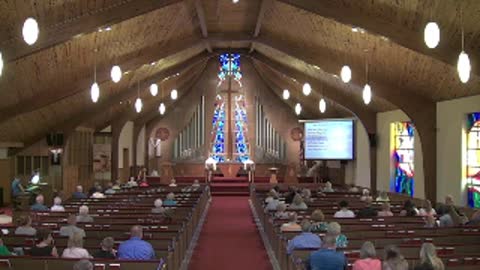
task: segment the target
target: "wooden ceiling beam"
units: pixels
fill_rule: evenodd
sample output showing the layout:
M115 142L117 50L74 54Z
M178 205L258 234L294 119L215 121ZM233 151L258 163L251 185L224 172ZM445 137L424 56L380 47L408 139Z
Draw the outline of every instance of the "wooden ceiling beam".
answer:
M265 16L266 10L268 10L271 6L273 4L273 0L262 0L259 12L257 16L256 25L253 34L253 38L257 38L259 36L261 29L262 24ZM253 52L254 48L254 44L253 41L250 45L250 49L249 53Z
M456 68L458 57L461 50L460 41L450 42L447 40L442 40L442 43L435 49L429 49L424 43L423 28L417 31L413 31L402 25L395 24L391 21L375 16L371 16L359 13L358 10L350 9L345 7L342 1L331 1L291 0L277 0L279 1L325 18L331 19L339 23L353 27L359 27L367 31L366 33L388 38L390 41L400 46L450 65L452 68ZM480 53L472 46L470 53L474 53L476 58L480 58ZM476 74L480 74L480 70L476 70Z
M31 112L75 95L90 88L93 81L93 76L87 76L76 81L75 87L58 89L50 89L46 91L41 91L30 98L25 99L16 104L6 107L0 109L0 123L12 118L18 115ZM157 61L188 50L198 46L202 46L202 41L198 39L193 39L189 40L181 40L165 47L160 46L156 44L145 49L138 51L119 57L118 62L124 71L136 70L145 64L149 64L153 60ZM101 87L105 83L111 81L110 74L111 66L107 66L97 70L97 81Z
M108 7L98 10L93 11L85 15L75 19L49 26L44 26L40 25L40 35L38 40L33 46L27 46L20 35L7 41L2 48L2 52L4 56L4 61L8 62L12 62L57 45L68 41L76 37L97 31L101 28L114 25L126 20L157 10L176 3L182 2L184 0L137 0L133 1L123 1L113 4Z
M194 0L194 3L197 17L199 22L202 35L202 36L205 39L209 38L208 37L208 32L203 5L201 1L202 0ZM208 52L212 53L212 49L209 41L207 40L206 39L205 43Z

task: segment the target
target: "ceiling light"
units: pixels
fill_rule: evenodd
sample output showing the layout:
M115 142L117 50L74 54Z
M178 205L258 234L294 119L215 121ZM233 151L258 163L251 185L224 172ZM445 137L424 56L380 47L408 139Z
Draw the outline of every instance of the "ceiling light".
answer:
M371 88L369 84L367 83L364 87L363 89L362 96L364 103L367 105L371 102L372 96Z
M311 89L312 90L310 85L309 83L305 83L303 86L303 87L302 91L305 96L307 96L311 93Z
M300 114L302 110L302 108L300 104L298 102L295 106L295 112L297 115L301 115Z
M156 62L151 62L150 65L152 66L156 65Z
M94 82L91 87L90 96L91 94L91 99L95 104L98 101L100 93L100 90L98 84L95 82Z
M166 110L166 108L163 102L159 105L159 112L162 116L165 112Z
M137 113L140 113L142 109L143 105L142 100L138 97L135 102L135 109Z
M239 2L239 0L233 0L231 1L235 4Z
M351 79L352 74L351 71L350 67L347 65L346 65L342 67L341 71L340 76L343 82L348 83Z
M114 83L118 83L121 79L122 77L122 73L121 68L117 65L116 65L112 67L111 72L111 78Z
M288 100L290 96L290 94L289 90L285 89L284 88L282 95L282 96L284 100Z
M106 27L105 29L106 31L110 31L111 29L110 25L109 27Z
M171 98L172 100L176 100L178 97L178 91L175 89L174 88L171 92Z
M0 77L2 74L4 62L3 64L3 57L1 51L0 53Z
M360 30L356 27L352 27L352 32L357 32Z
M324 113L326 110L326 103L324 99L322 98L319 102L319 109L321 113Z
M150 88L150 92L152 96L156 96L158 93L158 85L154 83L152 84L151 84Z
M435 48L439 44L440 38L440 30L438 24L434 22L428 22L426 26L424 32L424 41L428 48Z
M463 51L459 54L458 60L457 67L458 74L461 82L463 83L467 83L470 77L471 67L471 66L468 54Z
M24 41L29 45L32 45L37 41L39 33L38 23L35 19L30 17L29 19L28 17L24 23L22 31Z

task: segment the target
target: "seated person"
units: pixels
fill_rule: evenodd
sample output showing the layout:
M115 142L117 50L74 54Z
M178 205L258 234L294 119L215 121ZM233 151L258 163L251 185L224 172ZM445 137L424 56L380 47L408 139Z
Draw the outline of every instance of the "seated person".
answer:
M286 212L287 208L286 204L282 203L279 203L277 206L276 211L274 215L275 218L280 219L285 219L289 218L289 212Z
M165 213L166 209L163 206L163 201L160 199L156 199L154 202L154 208L152 208L151 212L155 214L161 214Z
M79 207L79 213L76 219L78 223L92 223L94 222L93 217L89 215L89 210L88 206L84 205L83 205Z
M308 209L308 207L305 203L303 199L300 194L296 194L292 202L289 206L288 208L292 210L304 210Z
M417 270L426 269L441 270L445 269L445 267L442 260L437 256L436 247L431 243L423 243L421 248L420 251L420 265L418 265L413 269Z
M119 181L118 179L114 181L114 183L112 187L113 190L116 191L121 190L121 184L120 179Z
M295 212L291 212L289 216L289 222L281 225L280 229L282 232L289 231L301 231L301 227L297 222L297 215Z
M48 207L44 205L44 196L42 194L38 194L36 198L36 203L31 206L31 211L49 211L49 209Z
M138 183L136 182L134 177L130 177L130 179L127 183L127 185L126 183L127 187L137 187L138 185Z
M444 206L446 209L446 211L441 211L445 213L439 218L440 226L441 227L449 227L463 225L463 221L462 218L455 209L456 208L452 205L448 205Z
M438 225L436 218L433 216L427 216L423 219L425 219L425 223L424 227L427 228L434 228L438 227L439 223Z
M109 195L114 194L115 194L116 190L113 189L113 183L109 182L108 181L107 186L104 192L104 193Z
M57 257L59 256L56 248L53 244L53 238L50 230L48 229L42 228L40 229L39 229L36 235L36 239L38 242L36 245L31 248L30 253L31 256L50 257Z
M413 202L409 199L408 200L404 202L403 209L401 210L399 215L402 216L417 216L419 212L417 208L415 206Z
M265 201L265 204L267 204L275 198L278 198L278 196L276 192L272 189L268 192L268 194L264 201Z
M88 196L89 197L91 197L93 193L98 192L96 191L100 189L101 191L101 186L99 182L94 182L93 186L89 189Z
M170 182L169 187L177 187L176 181L173 177Z
M4 244L3 239L3 233L0 229L0 256L9 256L14 254L11 252L10 251Z
M378 217L386 217L393 216L393 212L391 210L390 204L388 202L384 202L382 205L382 210L377 213Z
M334 190L332 186L332 183L329 181L328 180L325 184L324 189L323 187L323 192L329 193L334 192Z
M362 218L376 217L377 215L378 214L376 209L372 207L372 198L370 197L365 200L366 204L366 205L364 208L360 209L357 215L357 217Z
M279 199L278 198L275 193L271 193L272 197L273 196L270 200L269 198L267 205L265 207L265 213L268 213L270 211L275 211L280 203Z
M359 188L354 185L351 185L351 186L348 191L349 192L353 193L357 193L359 192Z
M103 192L103 190L101 186L102 185L97 185L96 190L90 197L92 198L101 199L101 198L105 198L105 196Z
M390 200L388 196L388 193L385 191L380 191L379 195L376 199L377 202L390 202Z
M142 240L143 234L143 230L141 226L136 225L131 228L130 235L130 239L125 241L120 244L118 251L118 259L137 260L148 260L155 259L155 252L151 244L147 242Z
M151 174L149 175L153 177L158 177L159 175L158 171L156 170L152 170Z
M68 225L64 226L61 227L59 232L60 236L69 236L69 237L76 233L80 235L81 237L85 237L85 231L82 229L76 226L77 222L77 218L76 216L72 214L73 215L69 215L67 221Z
M103 239L100 245L101 246L101 250L97 251L93 256L94 258L111 259L115 259L116 257L116 251L113 249L114 245L114 239L111 237L107 237Z
M330 222L327 227L327 235L331 235L335 237L336 241L336 247L342 248L346 248L348 244L348 240L346 236L343 234L341 234L341 226L339 223L335 222Z
M337 252L336 249L335 237L330 235L326 235L324 239L324 243L323 247L319 250L311 253L307 259L305 265L307 270L340 270L347 269L347 259L343 253L344 252Z
M352 270L382 270L382 263L376 256L376 252L375 247L373 243L369 241L365 242L364 242L361 248L360 253L360 259L356 260L353 266Z
M36 235L37 232L36 229L31 226L32 222L32 221L31 217L27 215L28 216L20 216L17 220L18 227L16 229L14 233L16 235L25 235L32 236Z
M291 204L295 195L299 192L298 191L297 187L293 186L289 186L288 189L287 193L285 195L285 203L287 204Z
M311 215L312 224L310 230L315 233L320 232L326 231L327 229L328 224L325 221L325 217L321 209L315 209Z
M93 264L89 261L85 259L82 259L74 264L73 269L74 270L94 270L94 268Z
M472 214L471 220L467 223L467 225L471 225L475 226L480 224L480 210L478 210L476 211Z
M402 255L397 247L392 245L390 245L385 247L384 255L383 268L385 270L407 270L409 269L408 262Z
M348 202L344 200L340 201L339 205L341 209L334 214L334 218L355 218L355 216L354 212L348 209Z
M83 187L81 185L77 185L76 187L76 191L72 193L72 198L75 199L85 199L89 197L83 192Z
M195 179L191 187L193 188L191 190L195 191L199 189L200 188L200 184L198 179Z
M65 212L65 208L62 205L62 199L60 197L56 197L55 196L53 205L50 210L50 211L55 212Z
M296 249L318 249L320 248L322 244L321 240L319 236L310 232L311 223L306 219L302 220L301 225L302 233L294 237L293 239L289 240L287 248L287 254L289 255Z
M304 202L309 203L313 201L312 197L311 196L311 190L307 188L303 188L305 189L302 189L301 195L304 201Z
M362 196L360 198L361 201L372 200L373 200L372 196L370 196L370 191L367 189L363 189L362 192Z
M174 193L171 192L167 194L166 198L163 202L163 205L166 206L176 206L177 204L177 200L176 202Z
M421 208L418 215L421 216L436 216L436 210L433 208L431 203L430 200L426 200L425 203L425 207Z
M18 196L23 195L25 192L25 190L21 182L21 181L20 177L15 177L13 181L12 182L11 187L12 197L14 198Z
M83 248L83 237L80 233L76 232L69 237L67 247L63 252L62 254L62 258L79 258L77 259L86 258L92 258L92 257L87 250Z

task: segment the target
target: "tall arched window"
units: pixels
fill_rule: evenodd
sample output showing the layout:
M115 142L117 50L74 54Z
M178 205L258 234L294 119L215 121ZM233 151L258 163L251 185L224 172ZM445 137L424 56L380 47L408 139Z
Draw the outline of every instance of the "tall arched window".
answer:
M410 196L414 196L414 130L413 123L409 122L396 122L391 124L391 144L392 152L393 174L391 184L391 190L395 192L407 194Z
M467 138L466 161L466 173L468 189L468 200L469 206L473 207L478 208L480 207L480 112L475 112L477 113L472 113L467 116Z

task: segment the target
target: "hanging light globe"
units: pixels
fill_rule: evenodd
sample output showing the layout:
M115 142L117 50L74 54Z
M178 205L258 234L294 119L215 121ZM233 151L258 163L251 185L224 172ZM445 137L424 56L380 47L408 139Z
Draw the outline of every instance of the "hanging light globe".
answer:
M300 114L302 110L302 108L300 104L298 102L295 106L295 112L297 115L301 115Z
M91 99L95 104L98 100L100 95L100 91L99 86L96 82L94 82L91 87L90 96L91 94Z
M457 64L457 69L460 80L463 83L467 83L470 77L471 67L471 66L468 54L463 51L459 54L459 56Z
M112 67L110 75L111 75L111 78L114 83L118 83L121 79L122 77L122 73L121 68L117 65L116 65Z
M367 105L371 102L372 96L371 88L369 84L366 84L363 89L362 96L364 103Z
M428 22L426 26L424 32L424 40L427 47L432 49L436 47L439 43L440 39L440 30L438 24L434 22Z
M140 113L142 109L143 105L142 100L138 97L135 102L135 109L137 113Z
M171 92L171 98L172 100L176 100L178 97L178 91L175 89L174 88Z
M29 17L25 21L23 25L22 32L23 38L25 42L29 45L32 45L37 41L39 33L39 29L37 21L33 18Z
M159 105L159 112L162 116L165 112L166 110L166 108L163 102Z
M319 102L319 109L321 113L324 113L326 110L326 103L323 97Z
M342 67L341 71L340 76L343 82L346 83L350 82L350 81L352 77L352 73L350 67L347 65L346 65Z
M303 86L302 91L305 96L308 96L311 92L312 89L309 83L305 83Z
M290 96L290 94L289 90L285 89L284 88L282 95L282 96L284 100L288 100Z
M150 92L152 96L156 96L158 93L158 85L154 83L150 85Z
M2 74L4 62L3 64L3 57L1 51L0 53L0 77Z

